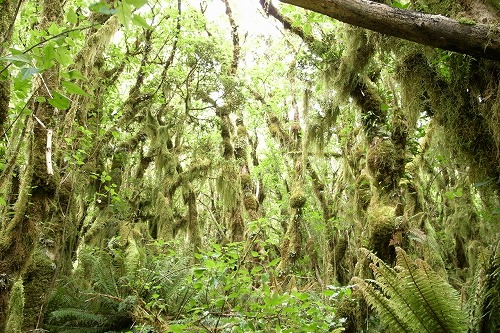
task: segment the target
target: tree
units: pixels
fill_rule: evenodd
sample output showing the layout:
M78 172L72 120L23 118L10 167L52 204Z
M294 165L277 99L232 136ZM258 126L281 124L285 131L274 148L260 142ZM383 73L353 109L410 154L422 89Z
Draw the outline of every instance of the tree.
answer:
M393 7L376 1L358 0L351 1L347 0L334 1L330 0L315 0L311 1L301 0L282 0L281 2L294 5L326 15L343 22L392 36L404 39L425 45L466 54L477 57L495 60L500 59L500 30L495 24L499 16L494 14L494 8L490 9L495 20L489 24L483 24L469 19L455 20L442 15L435 15Z
M260 0L261 8L250 25L246 24L240 7L252 3L231 0L193 1L48 1L1 2L2 52L0 56L2 135L0 142L0 321L3 330L127 330L216 331L261 331L266 329L327 332L343 326L347 332L382 331L376 314L368 310L358 290L372 274L359 250L361 246L376 254L388 275L398 271L397 247L404 249L408 257L421 257L434 272L462 293L471 331L494 330L497 315L499 182L500 68L498 62L421 45L343 23L316 12ZM498 27L491 11L474 12L471 1L414 1L393 2L393 6L408 7L399 15L420 15L405 10L444 14L451 19L430 16L440 22L461 21L459 29L484 29L483 25L465 25L464 16L479 22L486 12L494 37ZM393 10L378 3L354 1L373 8ZM344 2L329 1L339 14ZM272 31L264 32L257 25L268 25ZM436 280L422 278L425 287ZM430 301L441 304L439 294Z

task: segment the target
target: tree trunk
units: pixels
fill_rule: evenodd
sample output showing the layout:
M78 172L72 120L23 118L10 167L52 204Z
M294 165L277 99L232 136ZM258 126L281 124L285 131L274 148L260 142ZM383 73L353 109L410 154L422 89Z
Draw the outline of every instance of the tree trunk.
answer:
M496 60L500 60L500 28L492 25L463 23L441 15L434 15L396 8L368 0L281 0L281 2L291 4L326 15L343 22L392 36L404 39L425 45L470 55L475 57Z

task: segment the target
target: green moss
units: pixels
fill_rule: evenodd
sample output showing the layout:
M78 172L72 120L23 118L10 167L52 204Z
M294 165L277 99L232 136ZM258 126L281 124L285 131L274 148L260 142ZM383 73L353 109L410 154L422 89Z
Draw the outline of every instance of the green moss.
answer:
M371 175L375 180L375 185L379 188L383 189L390 188L394 185L394 181L399 178L396 167L397 156L395 148L390 140L380 138L376 138L373 142L368 151L367 158L367 165Z
M252 179L250 175L248 174L241 174L240 177L240 181L242 190L245 191L251 191L252 187Z
M256 196L250 195L246 196L245 195L243 202L244 202L244 206L247 211L256 211L258 207L258 203L255 197Z
M25 304L24 296L24 292L23 281L19 278L13 285L9 302L9 306L8 315L5 332L16 333L22 333L23 318L24 302Z
M466 25L474 25L478 24L473 20L468 18L461 18L457 21L460 23Z
M238 125L240 126L237 126L237 136L241 137L245 137L247 136L247 132L246 128L242 125Z
M303 191L299 190L294 190L290 198L290 207L296 209L298 209L304 207L305 203L306 203L307 199Z
M358 207L362 210L366 210L366 209L370 203L372 195L371 190L371 177L363 172L357 177L356 182L356 203Z
M25 303L24 312L23 331L28 331L34 329L38 326L39 317L43 319L43 310L52 288L52 280L54 276L56 266L47 256L42 248L38 247L33 254L32 261L24 275L24 283Z
M386 205L382 206L372 207L367 211L367 218L369 234L369 246L371 250L377 254L377 256L387 262L392 262L395 254L394 249L390 244L395 228L395 222L396 218L395 213L395 209L393 206Z

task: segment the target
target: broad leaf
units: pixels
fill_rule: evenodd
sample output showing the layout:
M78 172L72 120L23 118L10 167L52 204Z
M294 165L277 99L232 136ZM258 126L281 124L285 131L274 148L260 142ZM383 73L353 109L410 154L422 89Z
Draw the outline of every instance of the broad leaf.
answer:
M71 103L69 99L65 96L57 92L52 92L53 98L49 99L48 102L53 106L61 110L65 110L69 108Z
M62 84L66 89L68 93L72 94L76 94L86 96L91 96L86 92L78 85L72 82L68 81L63 81Z
M136 8L139 8L147 4L148 0L126 0L127 3L132 5Z
M152 27L148 24L144 18L138 15L134 14L132 18L132 22L137 26L144 27L142 28L148 29L152 29Z
M33 67L27 67L29 68L24 67L26 68L21 68L19 74L20 79L24 81L25 80L29 79L34 75L41 72L41 70L37 68Z
M22 54L15 54L17 55L12 55L0 58L1 61L18 62L20 62L30 64L32 59L28 55Z

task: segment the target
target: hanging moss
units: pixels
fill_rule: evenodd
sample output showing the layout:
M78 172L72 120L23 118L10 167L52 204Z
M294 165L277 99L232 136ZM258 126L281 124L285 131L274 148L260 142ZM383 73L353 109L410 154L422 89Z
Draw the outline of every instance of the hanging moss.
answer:
M407 56L397 68L401 80L403 101L407 109L413 109L415 113L411 118L410 124L424 111L434 119L438 125L435 136L440 136L439 141L444 151L453 158L457 158L471 166L468 170L474 181L483 181L489 179L498 179L500 172L500 140L498 121L500 117L500 108L494 108L498 103L500 87L500 66L494 62L484 61L474 61L469 58L455 55L451 55L444 60L429 59L421 53L416 52Z
M172 204L170 198L166 197L162 193L158 193L158 194L155 206L156 207L155 218L157 233L157 237L166 241L172 240L173 234L173 215Z

